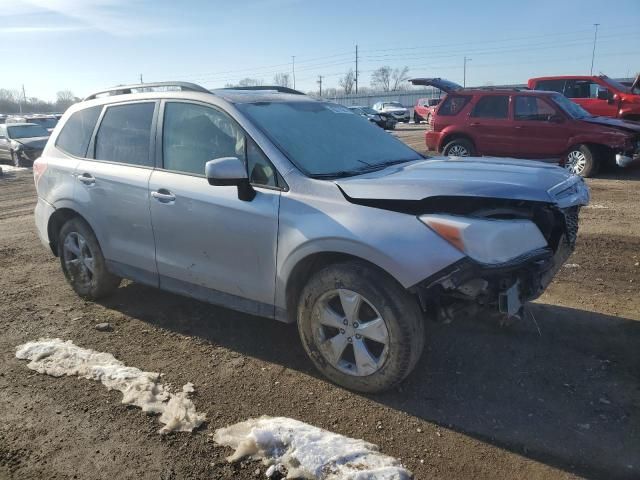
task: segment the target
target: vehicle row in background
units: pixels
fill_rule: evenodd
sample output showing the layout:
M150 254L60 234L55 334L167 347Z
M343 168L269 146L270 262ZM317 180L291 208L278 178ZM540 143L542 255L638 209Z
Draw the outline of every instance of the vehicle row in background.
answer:
M584 108L588 112L596 116L603 116L635 121L640 121L640 76L628 85L623 84L604 75L597 76L561 76L532 78L528 82L528 87L532 89L558 92L562 94Z
M593 116L578 105L559 93L524 89L464 88L454 83L437 78L419 78L410 80L414 85L432 86L448 93L433 116L432 128L424 133L427 149L437 151L449 156L469 156L488 155L542 160L561 164L574 173L587 177L595 175L603 164L625 166L640 158L640 123L636 122Z
M409 123L410 117L409 109L405 108L400 102L394 101L382 101L374 104L372 108L379 113L384 113L389 114L395 118L397 122Z
M7 117L4 123L9 124L17 124L30 123L37 124L41 126L51 133L57 124L61 115L47 114L26 114L24 115L13 115Z
M392 114L383 112L378 112L370 107L362 106L350 106L349 109L353 111L353 112L366 118L373 123L386 130L391 130L395 129L397 122L396 118Z

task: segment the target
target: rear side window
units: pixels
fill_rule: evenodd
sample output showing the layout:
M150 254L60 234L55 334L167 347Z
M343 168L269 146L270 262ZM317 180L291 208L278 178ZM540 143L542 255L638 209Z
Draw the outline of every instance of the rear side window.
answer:
M474 107L471 113L471 117L490 118L504 119L508 117L509 100L509 96L497 95L488 95L481 98Z
M515 96L515 103L514 114L515 120L528 121L547 121L557 113L550 105L540 98L531 96Z
M154 102L111 106L107 107L98 131L95 142L95 159L141 166L152 166L153 162L150 156L150 149L151 127L155 106Z
M564 79L562 80L542 80L537 82L534 87L536 90L553 91L560 93L564 93L563 92L565 81Z
M69 154L79 157L85 157L90 140L98 118L103 106L95 106L78 111L72 114L63 127L56 141L56 147Z
M471 97L466 95L448 95L444 101L438 111L438 115L453 116L458 114L467 104L470 101Z

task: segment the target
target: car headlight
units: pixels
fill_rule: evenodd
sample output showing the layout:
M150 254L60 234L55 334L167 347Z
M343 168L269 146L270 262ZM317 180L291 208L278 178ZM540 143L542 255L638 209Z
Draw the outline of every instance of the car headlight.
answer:
M535 250L547 247L547 242L538 228L533 222L523 219L483 219L450 215L432 214L427 214L417 217L423 222L451 244L476 261L487 264L498 264L503 263Z
M18 151L22 149L23 145L15 140L11 140L10 145L11 149L15 151Z

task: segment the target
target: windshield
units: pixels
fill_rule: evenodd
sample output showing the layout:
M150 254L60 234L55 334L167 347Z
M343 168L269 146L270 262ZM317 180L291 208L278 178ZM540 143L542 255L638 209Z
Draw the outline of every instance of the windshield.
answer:
M54 118L35 118L28 121L31 123L36 123L47 129L50 129L54 128L57 124L57 120Z
M602 80L616 90L626 93L631 93L631 88L620 83L614 80L607 77L601 77Z
M7 127L10 138L15 139L25 138L40 137L45 137L49 135L49 134L42 126L38 125L23 125L19 126L9 126Z
M560 94L556 94L551 97L554 102L565 112L571 117L575 119L579 119L591 117L592 115L590 114L579 105L573 102L566 97Z
M245 114L302 172L309 176L334 177L354 175L368 171L383 168L388 164L417 160L424 157L375 125L343 106L321 102L300 101L302 102L263 102L248 104L238 104L237 108Z
M383 104L383 108L389 107L398 108L405 108L398 102L386 102L384 103Z

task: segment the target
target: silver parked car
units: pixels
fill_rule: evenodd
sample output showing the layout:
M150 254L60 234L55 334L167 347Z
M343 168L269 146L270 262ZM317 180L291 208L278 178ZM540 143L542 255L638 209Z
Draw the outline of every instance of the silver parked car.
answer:
M445 320L481 312L507 317L520 317L524 303L539 296L575 246L579 207L588 203L589 193L582 179L554 166L529 161L486 158L426 158L346 107L316 100L289 89L225 89L210 91L191 83L155 84L163 90L135 92L136 87L121 87L89 97L66 111L33 170L39 198L34 215L41 240L58 256L67 281L83 298L94 299L113 293L124 278L216 304L298 325L303 346L318 369L335 383L360 391L377 392L398 384L411 372L421 355L425 339L425 319Z
M408 123L410 120L410 114L409 109L403 107L401 103L394 101L389 102L378 102L374 104L372 108L376 111L382 113L388 114L394 117L397 122L401 122Z

